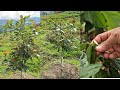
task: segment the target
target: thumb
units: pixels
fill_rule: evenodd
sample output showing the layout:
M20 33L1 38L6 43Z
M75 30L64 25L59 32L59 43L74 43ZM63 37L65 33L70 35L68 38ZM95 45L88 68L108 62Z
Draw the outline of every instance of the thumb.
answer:
M101 43L101 44L96 47L96 50L99 52L104 52L111 48L115 43L115 40L113 35L111 35L107 40Z

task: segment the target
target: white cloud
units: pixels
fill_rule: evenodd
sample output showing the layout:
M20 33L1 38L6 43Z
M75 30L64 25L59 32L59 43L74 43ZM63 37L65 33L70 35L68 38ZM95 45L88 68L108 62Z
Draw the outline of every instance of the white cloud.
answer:
M20 15L26 16L27 15L31 15L31 17L40 17L40 11L0 11L0 19L19 19Z

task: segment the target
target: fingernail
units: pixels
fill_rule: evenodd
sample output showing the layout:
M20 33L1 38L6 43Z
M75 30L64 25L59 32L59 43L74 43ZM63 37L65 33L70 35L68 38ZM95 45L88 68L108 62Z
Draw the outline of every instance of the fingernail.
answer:
M98 46L97 45L96 50L101 50L102 48L102 46Z

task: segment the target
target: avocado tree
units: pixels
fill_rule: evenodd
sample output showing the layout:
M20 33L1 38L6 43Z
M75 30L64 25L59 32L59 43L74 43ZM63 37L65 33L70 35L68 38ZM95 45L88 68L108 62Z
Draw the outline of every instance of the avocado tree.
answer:
M61 61L61 66L62 66L64 55L65 52L69 52L70 50L74 48L79 48L73 43L76 41L75 34L76 30L77 32L77 27L76 27L71 23L68 21L62 20L64 19L54 18L55 19L51 20L50 25L53 26L49 28L51 28L51 34L50 32L47 36L47 41L48 41L53 44L53 48L57 50L59 53L60 51ZM61 69L61 77L62 75L62 67Z
M32 57L35 57L39 59L39 48L34 42L34 41L37 36L40 29L40 28L36 23L34 20L27 20L30 16L31 15L27 16L24 16L24 17L21 15L19 20L14 23L14 21L13 20L7 21L5 25L3 25L4 32L5 36L6 34L10 34L10 40L14 42L13 43L16 43L14 44L13 44L13 48L12 48L10 53L7 58L6 57L4 61L3 62L3 63L7 63L8 67L6 70L11 70L15 71L17 70L21 71L21 79L22 77L22 72L27 70L29 68L26 63L27 63L28 60L32 60Z

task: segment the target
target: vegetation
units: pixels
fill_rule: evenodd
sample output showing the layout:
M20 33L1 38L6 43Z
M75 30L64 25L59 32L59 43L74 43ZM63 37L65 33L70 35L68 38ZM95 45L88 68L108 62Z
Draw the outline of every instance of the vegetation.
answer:
M81 24L82 26L80 31L81 33L80 32L81 43L80 41L81 54L80 58L81 62L80 69L80 77L83 78L111 78L116 77L116 78L120 77L119 68L120 70L119 65L120 67L119 61L120 59L118 58L114 60L108 60L102 57L102 55L96 56L95 49L96 45L98 45L97 42L91 40L95 37L95 36L105 31L110 30L116 27L120 26L120 13L116 11L81 11L80 20L81 18Z
M26 21L30 16L26 16L24 17L21 15L19 20L14 24L13 25L13 20L7 21L5 25L2 26L4 30L0 35L0 78L9 78L13 77L16 73L20 72L21 79L22 78L26 78L25 73L31 75L35 78L48 79L52 78L65 79L93 78L116 78L120 77L120 58L115 59L113 60L109 60L105 59L102 55L96 56L96 54L95 47L99 44L95 41L93 41L94 37L101 33L112 29L120 26L120 13L117 11L61 11L63 12L58 12L43 16L41 16L41 20L40 25L36 24L36 22L32 20L27 20L31 23L29 25L25 23Z
M42 78L41 75L55 65L60 64L61 64L61 59L63 64L69 64L74 66L79 70L80 70L79 65L80 67L79 55L80 57L79 50L79 28L80 20L78 16L79 16L79 12L70 12L66 11L61 13L54 14L43 16L41 18L41 26L36 25L36 21L30 20L29 19L30 25L25 24L26 19L30 17L31 16L24 16L26 17L21 16L20 20L13 24L13 20L7 21L5 25L3 25L4 32L0 34L0 60L0 69L1 73L0 74L0 78L9 78L13 77L16 73L21 72L20 76L22 77L20 78L25 78L25 74L23 73L26 73L35 77L36 78ZM57 35L56 37L54 36ZM79 78L81 77L76 77Z
M74 63L79 70L80 63L79 58L80 54L79 53L79 31L80 21L79 17L80 13L76 11L77 12L67 11L66 12L54 14L49 15L42 17L41 22L42 29L46 31L47 30L49 30L49 32L46 37L47 42L48 42L52 45L51 49L52 48L58 53L58 57L60 60L61 67L62 65L62 63L69 63L64 61L70 60L69 61L77 62L76 63L76 64ZM61 68L61 73L62 71L62 67ZM79 61L79 66L78 64ZM59 62L58 60L57 62ZM68 60L65 60L66 59ZM61 74L62 76L62 73Z

